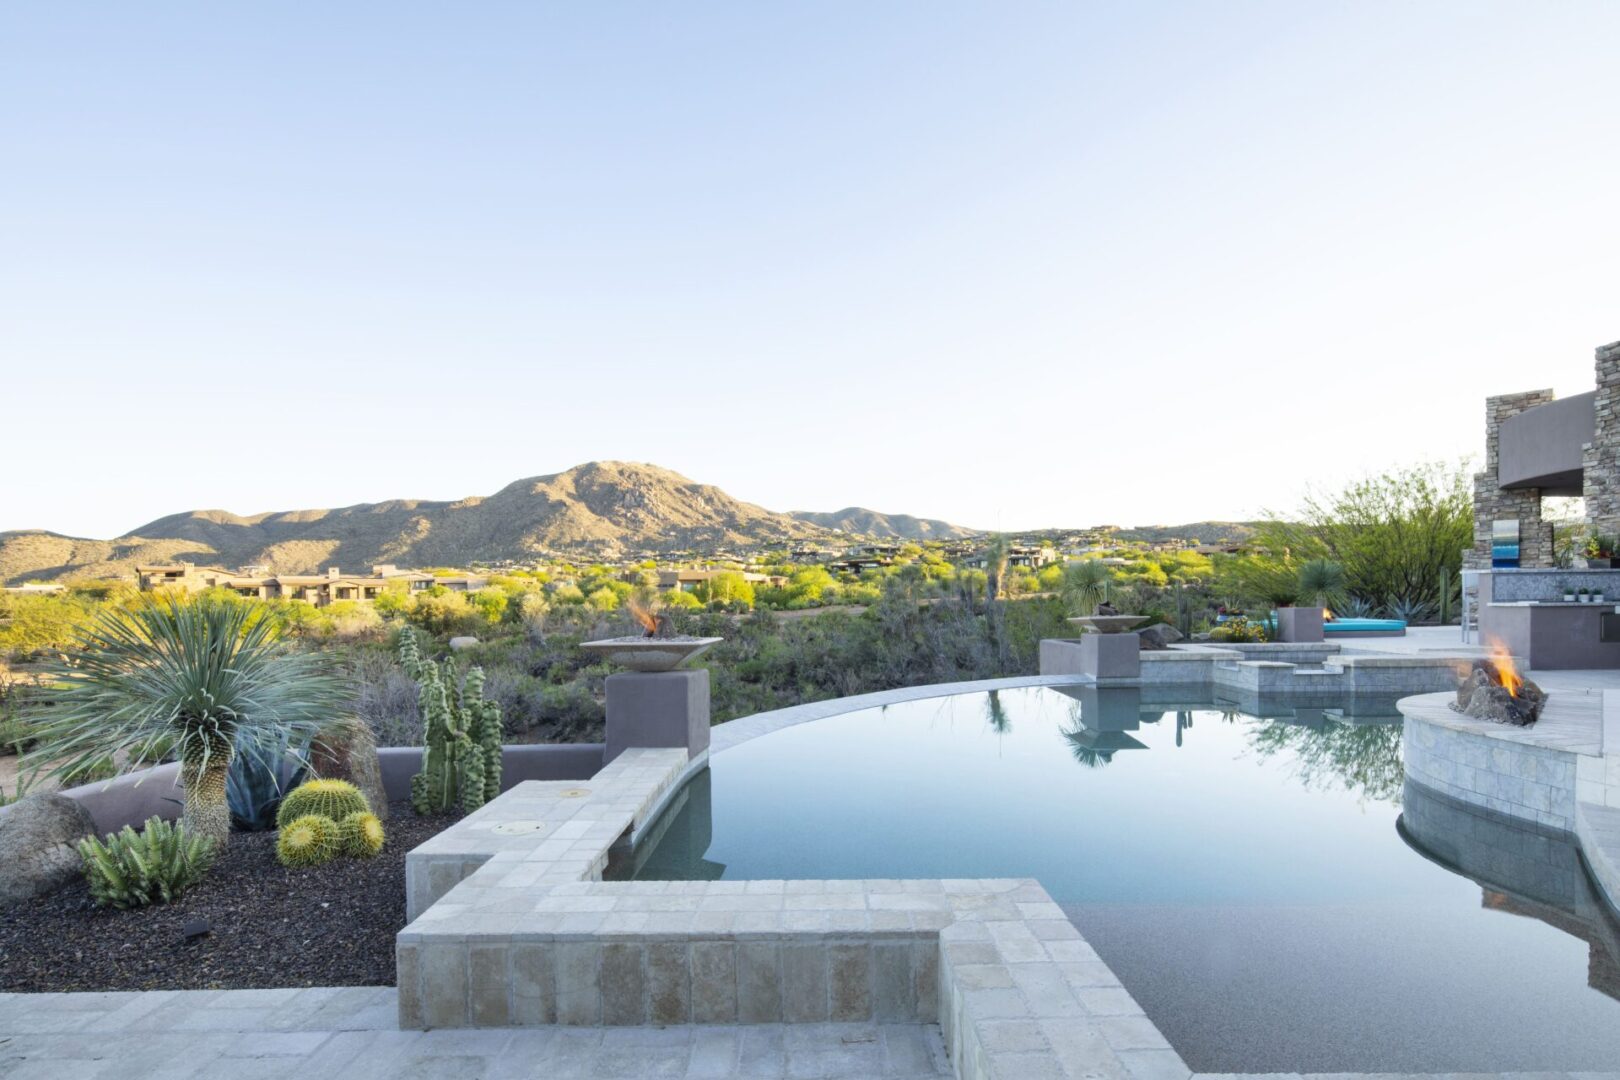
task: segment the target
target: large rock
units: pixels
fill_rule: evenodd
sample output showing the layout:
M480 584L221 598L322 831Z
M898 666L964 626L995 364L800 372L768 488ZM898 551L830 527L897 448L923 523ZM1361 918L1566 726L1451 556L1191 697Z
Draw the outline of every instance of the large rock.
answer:
M10 806L0 820L0 909L61 888L81 873L82 862L75 845L81 839L94 833L94 823L88 811L77 801L56 793L42 793L27 796Z
M313 772L322 778L347 780L358 787L378 817L386 819L388 815L388 800L382 780L375 738L368 725L358 719L343 723L322 734L311 749L310 761Z
M1142 650L1166 650L1170 645L1183 640L1183 636L1177 629L1170 625L1161 623L1148 626L1138 631Z

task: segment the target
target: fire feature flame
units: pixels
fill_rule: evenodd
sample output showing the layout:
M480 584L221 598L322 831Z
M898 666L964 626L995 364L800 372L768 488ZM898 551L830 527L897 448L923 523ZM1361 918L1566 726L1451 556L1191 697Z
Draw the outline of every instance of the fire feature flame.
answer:
M1333 612L1328 608L1324 606L1323 609L1323 617L1324 621L1332 621L1335 617Z
M1492 638L1487 643L1490 661L1494 664L1500 683L1510 696L1517 697L1524 680L1518 671L1511 653L1500 639Z
M631 598L627 602L626 607L630 615L643 630L648 638L656 636L658 628L658 619L652 609L647 605L635 598Z

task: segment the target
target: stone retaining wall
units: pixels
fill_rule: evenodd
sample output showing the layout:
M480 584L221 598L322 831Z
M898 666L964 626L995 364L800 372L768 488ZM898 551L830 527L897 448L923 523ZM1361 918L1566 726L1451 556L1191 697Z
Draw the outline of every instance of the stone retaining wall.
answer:
M1399 703L1407 718L1403 731L1403 755L1407 776L1438 792L1510 816L1568 832L1574 829L1576 755L1565 750L1505 741L1483 731L1469 731L1457 726L1443 726L1408 710L1408 701Z

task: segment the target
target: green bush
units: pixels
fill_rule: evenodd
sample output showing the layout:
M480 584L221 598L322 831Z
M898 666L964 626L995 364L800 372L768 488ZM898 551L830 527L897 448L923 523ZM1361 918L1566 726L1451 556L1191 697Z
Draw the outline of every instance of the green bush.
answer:
M216 846L210 838L190 833L184 826L168 823L155 816L147 820L140 834L128 827L101 840L88 836L77 845L93 900L98 905L124 909L143 907L155 902L170 902L200 880L214 860Z

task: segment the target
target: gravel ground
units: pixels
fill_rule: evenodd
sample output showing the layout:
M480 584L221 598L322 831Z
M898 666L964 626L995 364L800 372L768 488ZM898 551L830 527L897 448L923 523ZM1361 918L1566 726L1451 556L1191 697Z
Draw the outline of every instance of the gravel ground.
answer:
M402 802L390 807L385 850L372 860L340 858L322 866L298 870L284 868L274 859L274 833L236 833L201 883L172 904L129 911L94 907L81 880L51 894L0 912L0 991L82 991L296 987L395 984L394 938L405 922L404 860L407 852L451 823L450 817L421 818ZM187 941L185 924L196 918L209 920L210 933Z

